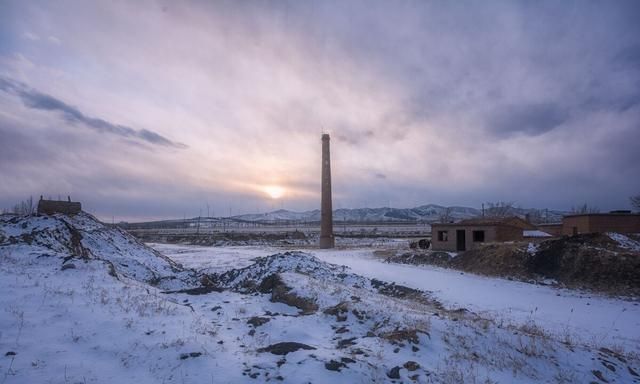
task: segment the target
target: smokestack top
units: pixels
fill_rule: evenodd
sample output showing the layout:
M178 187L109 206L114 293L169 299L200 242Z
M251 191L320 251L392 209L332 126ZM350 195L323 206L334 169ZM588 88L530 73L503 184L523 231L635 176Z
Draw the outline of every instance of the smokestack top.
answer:
M322 134L322 140L330 140L330 135L328 134Z

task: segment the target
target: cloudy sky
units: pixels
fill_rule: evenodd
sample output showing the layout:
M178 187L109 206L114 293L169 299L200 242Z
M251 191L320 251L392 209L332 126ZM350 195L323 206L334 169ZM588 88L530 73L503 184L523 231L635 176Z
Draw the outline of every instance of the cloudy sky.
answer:
M471 2L419 1L188 1L11 1L0 1L0 208L29 196L71 196L100 217L126 220L196 216L202 208L217 216L280 209L304 210L319 208L321 132L331 133L334 207L410 207L426 203L475 206L487 201L513 201L525 207L566 209L585 202L603 210L629 208L628 196L640 193L640 6L637 1L475 1ZM275 200L268 193L283 194Z

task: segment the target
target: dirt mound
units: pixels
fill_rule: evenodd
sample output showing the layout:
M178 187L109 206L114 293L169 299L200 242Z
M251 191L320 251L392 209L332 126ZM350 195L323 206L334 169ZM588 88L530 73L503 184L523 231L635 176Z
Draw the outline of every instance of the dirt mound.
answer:
M224 273L205 275L201 281L204 286L219 289L228 289L242 293L272 293L272 300L285 302L277 298L281 296L286 298L288 296L279 294L283 292L289 293L290 289L283 283L281 276L291 273L305 275L313 279L320 281L344 284L353 287L369 289L375 292L386 296L433 303L435 302L431 297L429 292L424 292L393 283L389 283L374 279L370 279L351 273L348 267L331 264L320 260L309 254L302 252L286 252L258 258L255 263L245 268L229 270ZM303 310L308 310L298 305L287 303Z
M626 247L609 234L584 234L542 242L526 263L527 270L532 273L549 277L570 285L581 285L598 290L609 291L633 292L640 293L640 252L630 247ZM624 235L617 234L617 239Z
M531 256L523 244L494 243L462 253L456 257L451 259L449 266L461 270L489 275L508 276L520 278L534 278L527 269L527 265Z
M0 247L11 249L29 248L28 254L37 257L47 256L59 257L63 264L73 259L88 261L97 260L107 265L110 274L117 278L124 277L140 281L166 289L182 289L193 286L197 281L194 273L184 269L178 264L156 251L139 242L132 236L120 229L106 226L89 214L83 212L77 215L69 216L59 214L47 216L19 216L0 219Z
M255 263L245 268L229 270L223 273L207 275L208 283L224 289L230 289L244 293L258 292L258 288L267 284L276 275L286 272L293 272L306 275L313 276L314 278L335 281L347 276L348 267L340 266L324 262L307 253L301 252L284 252L265 257L257 258Z
M387 262L411 264L429 264L487 275L514 278L527 281L541 281L552 279L565 286L583 288L615 294L640 295L640 237L613 233L604 234L585 234L546 240L536 244L523 242L515 243L490 243L454 256L441 252L410 252L388 257Z

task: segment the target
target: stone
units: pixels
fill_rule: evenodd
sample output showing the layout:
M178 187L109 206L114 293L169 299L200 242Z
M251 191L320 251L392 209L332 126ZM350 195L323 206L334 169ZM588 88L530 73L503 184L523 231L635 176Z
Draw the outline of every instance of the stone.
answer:
M316 348L308 345L296 342L282 342L280 343L273 344L264 348L261 348L256 351L261 352L268 352L277 355L285 355L289 353L297 351L301 349L306 350L315 350Z
M387 371L387 376L392 379L399 379L400 377L400 373L399 375L400 367L398 366L394 366L388 373Z

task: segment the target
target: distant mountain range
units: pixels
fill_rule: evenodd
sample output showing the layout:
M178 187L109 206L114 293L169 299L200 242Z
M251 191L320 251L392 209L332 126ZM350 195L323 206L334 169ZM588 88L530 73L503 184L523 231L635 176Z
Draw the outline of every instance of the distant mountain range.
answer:
M482 211L474 208L457 206L448 207L432 204L428 204L413 208L391 208L387 207L379 208L335 209L333 216L334 222L365 223L387 223L420 222L428 223L437 222L445 219L452 222L482 216ZM244 223L268 224L289 223L318 223L320 219L320 210L298 212L281 209L275 211L257 214L247 214L228 217L207 217L158 221L138 223L119 223L119 225L128 228L162 228L191 227L197 225L201 227L212 227L240 225ZM527 214L541 222L561 222L564 211L517 208L511 208L508 214L525 218Z
M482 216L482 211L474 208L458 206L448 207L432 204L411 208L370 208L342 209L334 210L333 216L334 222L413 222L417 221L424 222L433 222L438 221L447 216L450 222ZM296 212L282 209L261 214L249 214L234 216L233 219L250 222L283 222L287 221L308 222L320 222L320 211L316 210L301 212ZM559 222L566 213L561 211L513 208L511 214L523 217L527 215L538 216L548 222Z

